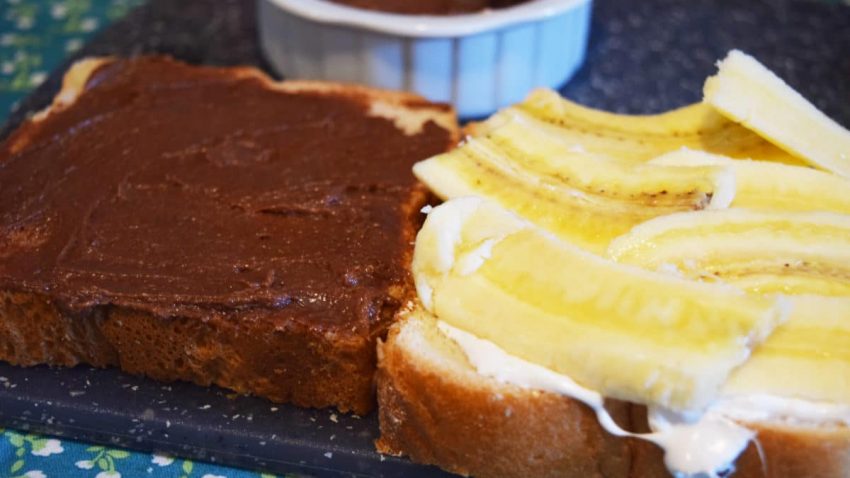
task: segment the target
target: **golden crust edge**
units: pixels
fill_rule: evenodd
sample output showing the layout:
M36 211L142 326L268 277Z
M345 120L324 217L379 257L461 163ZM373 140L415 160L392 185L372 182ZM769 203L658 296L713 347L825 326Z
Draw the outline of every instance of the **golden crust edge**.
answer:
M450 141L453 146L459 140L460 130L455 112L450 105L430 102L423 97L413 93L391 90L386 90L360 85L326 81L300 80L287 80L277 81L257 68L248 66L215 67L199 66L205 68L218 68L228 71L237 78L256 78L272 89L292 93L305 92L363 96L370 104L369 115L390 119L400 130L411 136L419 133L427 122L431 121L442 129L450 133ZM82 93L88 80L97 69L118 59L117 57L105 56L84 58L73 63L63 76L61 88L47 107L34 114L30 121L37 124L51 114L61 111L73 104ZM9 151L14 154L26 145L28 135L10 137Z
M435 326L414 323L412 319L403 319L392 326L386 341L379 343L377 382L378 408L381 435L375 444L381 453L407 456L416 462L435 465L455 473L480 477L523 477L527 476L581 478L626 476L631 466L630 440L615 439L601 428L594 413L586 406L567 397L503 384L477 374L465 360L457 356L458 351L441 350L445 363L414 350L405 341L410 328L424 325L433 332ZM628 421L628 410L624 402L609 403L609 409L618 421ZM450 341L436 347L452 347Z

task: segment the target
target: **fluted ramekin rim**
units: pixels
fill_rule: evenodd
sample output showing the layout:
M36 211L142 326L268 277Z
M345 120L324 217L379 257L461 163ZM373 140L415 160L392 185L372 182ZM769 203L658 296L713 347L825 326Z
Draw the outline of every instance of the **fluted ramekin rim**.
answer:
M318 23L348 26L396 36L420 38L435 37L461 37L498 29L517 24L538 21L560 14L575 7L589 3L592 0L531 0L512 7L458 15L412 15L382 12L357 8L324 0L264 0L290 13Z

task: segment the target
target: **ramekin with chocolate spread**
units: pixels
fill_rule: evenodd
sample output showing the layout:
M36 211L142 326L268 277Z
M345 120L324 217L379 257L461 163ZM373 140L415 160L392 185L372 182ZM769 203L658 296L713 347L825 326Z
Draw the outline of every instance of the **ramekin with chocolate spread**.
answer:
M258 23L261 45L270 65L285 78L325 80L364 84L380 88L411 91L437 102L452 103L461 118L477 118L489 115L499 108L521 101L533 89L539 87L558 88L570 79L584 59L589 29L592 0L258 0Z

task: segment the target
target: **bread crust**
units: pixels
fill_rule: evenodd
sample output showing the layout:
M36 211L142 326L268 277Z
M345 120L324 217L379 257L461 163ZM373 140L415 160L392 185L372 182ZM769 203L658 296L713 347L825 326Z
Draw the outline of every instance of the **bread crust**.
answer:
M456 473L481 477L525 477L532 476L638 478L670 478L661 449L643 440L613 437L602 430L593 413L583 403L553 393L520 389L471 372L457 372L468 366L439 351L445 360L435 360L409 339L410 335L426 336L427 328L417 320L408 319L393 325L385 342L379 343L379 359L377 379L381 436L376 446L383 453L408 456L416 462L432 464ZM844 426L821 427L772 423L752 423L746 425L757 431L757 445L752 442L736 462L735 478L845 478L850 472L850 430ZM645 406L618 402L608 407L617 422L625 429L636 432L648 432Z
M294 321L271 320L276 313L285 318L286 312L271 310L246 312L230 311L213 312L203 317L163 317L144 311L112 305L99 305L82 313L66 309L58 298L21 289L0 290L0 360L23 366L42 364L72 366L83 363L99 367L116 366L129 373L145 375L161 381L186 380L205 386L214 384L240 392L307 407L336 407L342 412L368 413L374 406L374 373L376 365L376 343L390 324L389 317L362 334L337 334ZM256 68L234 67L219 70L234 77L257 78L270 88L291 93L305 92L335 95L363 102L372 107L383 105L375 114L387 117L409 133L431 121L451 134L446 149L457 143L458 127L452 107L430 103L416 95L341 84L316 82L276 82ZM2 147L12 154L26 148L48 116L71 106L84 91L89 80L97 70L115 60L111 58L91 58L75 63L65 75L62 88L51 105L13 133ZM430 196L424 186L418 184L412 188L405 204L399 205L400 213L408 218L400 240L411 245L421 221L419 210ZM408 278L407 283L388 292L397 303L402 303L413 295L412 281ZM409 265L413 247L398 259Z
M785 425L778 423L753 423L748 425L757 432L757 438L766 462L763 466L760 454L755 446L751 446L739 460L737 465L739 472L732 476L744 478L765 476L769 478L792 477L847 477L850 473L850 431L845 427L812 427Z
M749 423L745 425L756 431L757 437L738 458L735 464L735 469L729 478L796 478L800 477L823 478L838 478L847 477L850 472L850 434L846 427L818 427L790 426L773 423ZM670 474L663 463L663 452L657 446L642 441L635 444L634 467L631 478L671 478ZM633 412L645 415L638 406L633 406Z
M201 320L183 317L165 318L123 307L99 306L80 316L66 312L51 298L34 293L0 291L0 359L19 366L43 364L73 366L83 363L98 367L117 366L129 373L145 375L161 381L187 380L205 386L215 384L242 393L258 395L279 402L287 402L306 407L336 407L343 411L366 413L373 407L372 383L374 339L327 337L316 333L307 326L295 324L285 330L275 329L271 320L253 316L250 330L244 329L244 316L214 316Z
M433 103L421 96L408 92L378 89L360 85L321 81L299 80L276 81L258 68L244 66L226 67L208 67L201 66L197 68L214 68L236 78L255 78L269 88L290 93L306 92L339 95L360 101L372 105L372 114L393 120L399 128L413 135L429 120L450 134L450 146L454 146L460 139L460 130L454 109L449 104ZM4 145L13 154L27 145L37 129L39 123L49 115L71 106L76 99L84 92L86 83L98 69L116 60L112 57L89 57L75 62L63 76L62 87L49 106L34 115L26 128L19 128L13 132Z
M479 375L458 361L448 364L430 360L398 338L403 329L394 325L386 341L379 344L379 364L377 376L381 436L376 444L379 452L396 455L407 455L416 462L436 465L455 473L480 477L556 477L579 478L627 476L630 465L629 440L616 439L601 428L594 413L586 406L563 396L505 385ZM614 402L608 406L616 420L627 420L627 408L623 402Z

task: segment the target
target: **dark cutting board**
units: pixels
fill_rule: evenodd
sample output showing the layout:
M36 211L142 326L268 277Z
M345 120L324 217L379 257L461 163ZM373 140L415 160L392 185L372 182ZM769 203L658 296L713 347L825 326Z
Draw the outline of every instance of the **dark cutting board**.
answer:
M322 410L305 410L273 404L258 398L234 396L218 388L204 388L185 383L163 384L117 372L80 367L72 369L18 368L0 363L0 425L148 451L155 450L229 465L280 472L296 472L320 476L360 475L379 476L444 476L438 469L413 465L405 460L375 454L372 442L378 436L376 415L359 418ZM703 79L714 72L714 62L734 47L755 55L839 123L850 127L850 7L822 4L814 1L596 0L588 59L575 78L561 90L568 97L590 106L628 113L656 112L700 100ZM97 36L76 57L91 55L134 55L142 53L166 53L190 62L222 65L249 64L268 69L256 42L253 0L153 0ZM0 133L4 136L28 114L47 105L58 87L65 64L25 101Z

